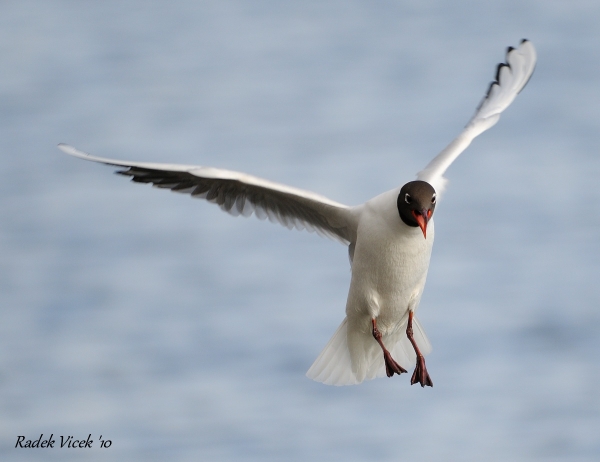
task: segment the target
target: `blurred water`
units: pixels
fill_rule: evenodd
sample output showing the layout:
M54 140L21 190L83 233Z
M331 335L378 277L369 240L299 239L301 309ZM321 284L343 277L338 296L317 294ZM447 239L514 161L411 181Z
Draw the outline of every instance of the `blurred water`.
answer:
M5 2L0 5L0 132L4 148L0 173L0 454L1 460L382 460L597 460L600 456L600 330L598 274L600 249L599 137L600 5L585 1L430 2L303 1L140 2ZM436 386L432 389L410 388L407 376L345 388L329 387L309 381L303 375L343 317L349 274L346 250L336 243L255 220L233 219L209 204L126 182L105 168L67 157L54 147L64 141L97 155L124 159L203 164L243 171L320 193L353 205L408 180L456 135L472 114L508 44L515 46L523 36L534 41L540 60L532 81L494 129L480 137L448 172L451 183L436 213L436 244L420 317L435 348L427 363ZM111 438L112 448L86 450L15 450L16 436L38 437L40 433Z

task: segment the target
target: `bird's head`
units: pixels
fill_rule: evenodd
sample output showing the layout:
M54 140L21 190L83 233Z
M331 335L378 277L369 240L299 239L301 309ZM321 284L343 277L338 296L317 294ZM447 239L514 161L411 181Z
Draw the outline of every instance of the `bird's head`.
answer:
M427 225L433 214L436 204L436 191L430 184L424 181L417 180L406 183L401 189L397 199L397 206L400 217L405 224L412 227L419 227L422 231L425 238L426 236Z

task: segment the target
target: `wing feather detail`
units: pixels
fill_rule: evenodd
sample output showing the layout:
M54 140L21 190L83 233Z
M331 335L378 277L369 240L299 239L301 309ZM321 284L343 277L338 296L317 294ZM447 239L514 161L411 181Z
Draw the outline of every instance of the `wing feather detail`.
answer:
M93 156L78 150L71 146L60 143L59 148L66 153L83 159L123 168L115 173L130 177L133 182L151 184L156 187L190 195L195 198L200 198L216 204L223 210L234 216L247 216L256 215L259 219L279 223L290 229L303 229L336 239L346 244L355 241L357 222L351 208L314 193L272 182L242 173L209 167L172 164L164 164L127 162Z
M497 66L495 79L490 85L486 94L478 106L473 116L460 135L456 138L443 150L421 171L417 175L417 179L429 182L439 194L443 192L447 180L443 176L446 170L459 155L469 146L473 139L496 124L501 114L513 101L517 95L526 85L534 72L536 61L536 50L529 40L524 39L518 48L508 47L506 55L506 63L502 63Z

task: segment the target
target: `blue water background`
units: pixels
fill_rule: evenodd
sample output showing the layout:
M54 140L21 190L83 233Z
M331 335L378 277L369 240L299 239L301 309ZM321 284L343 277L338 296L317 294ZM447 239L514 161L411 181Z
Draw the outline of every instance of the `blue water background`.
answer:
M600 91L600 3L588 1L222 1L25 1L0 3L0 456L1 460L176 461L398 461L600 461ZM539 62L531 82L492 130L479 137L448 171L450 185L436 212L436 240L428 282L418 314L435 348L427 360L435 388L410 387L408 377L375 380L355 387L326 387L303 376L342 319L350 275L346 249L333 241L252 219L232 218L210 204L128 182L104 167L68 157L55 148L62 141L97 155L128 160L199 164L238 170L316 192L352 206L409 180L460 131L474 111L507 47L527 36L537 46ZM37 439L40 433L111 439L111 449L14 450L17 435Z

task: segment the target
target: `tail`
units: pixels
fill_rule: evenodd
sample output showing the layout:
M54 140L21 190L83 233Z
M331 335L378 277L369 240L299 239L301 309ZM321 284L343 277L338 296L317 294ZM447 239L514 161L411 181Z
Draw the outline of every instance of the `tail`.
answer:
M326 346L307 372L306 376L311 379L325 384L338 386L359 384L363 381L386 376L385 367L381 350L376 341L370 336L362 334L353 335L352 341L354 353L354 368L348 341L347 317L345 318ZM416 355L413 348L405 334L404 329L400 329L396 334L384 337L384 341L396 361L407 369L416 363ZM431 345L425 334L423 328L415 317L413 323L414 338L423 355L429 354L431 350Z

